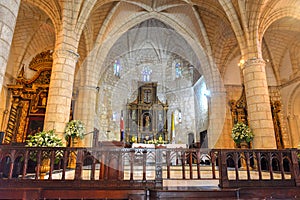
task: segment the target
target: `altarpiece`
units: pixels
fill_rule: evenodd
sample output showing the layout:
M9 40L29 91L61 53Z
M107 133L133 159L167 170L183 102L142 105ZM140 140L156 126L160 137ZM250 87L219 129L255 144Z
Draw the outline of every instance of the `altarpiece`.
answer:
M46 111L47 100L52 66L53 60L52 55L52 51L48 50L39 54L35 56L29 64L29 69L35 71L34 75L30 79L26 79L24 76L25 69L23 65L16 79L16 83L14 84L7 85L9 91L11 91L12 101L8 120L4 139L4 143L8 144L13 143L24 143L27 138L28 134L33 134L37 132L42 131L44 123L44 119Z
M158 99L157 92L157 82L138 82L138 95L136 99L132 102L127 104L127 122L125 138L126 142L131 143L147 143L147 141L158 140L168 141L167 113L168 109L168 104L162 102Z

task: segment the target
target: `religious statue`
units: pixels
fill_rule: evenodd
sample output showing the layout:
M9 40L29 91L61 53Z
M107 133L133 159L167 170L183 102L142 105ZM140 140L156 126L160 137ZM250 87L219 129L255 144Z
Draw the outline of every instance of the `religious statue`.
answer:
M151 119L149 115L145 115L144 120L144 130L147 131L151 131Z
M136 141L136 140L135 136L132 136L131 141L133 143L137 142Z
M163 142L163 139L161 135L159 137L159 142Z
M39 105L40 106L46 106L47 102L47 97L46 92L45 94L44 92L40 94Z

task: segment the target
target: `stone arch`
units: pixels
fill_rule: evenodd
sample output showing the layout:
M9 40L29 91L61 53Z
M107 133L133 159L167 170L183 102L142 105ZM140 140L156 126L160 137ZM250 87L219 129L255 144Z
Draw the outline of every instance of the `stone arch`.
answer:
M278 10L270 17L266 19L268 20L264 22L263 20L262 24L263 25L259 27L258 31L259 37L259 41L262 41L264 34L266 31L271 25L271 24L280 19L286 17L292 17L300 20L300 13L298 9L294 7L290 7L288 8L283 8L279 10Z
M221 76L218 70L217 65L213 62L213 58L211 54L207 52L200 42L194 42L199 41L197 38L193 38L193 33L188 30L183 29L180 23L176 21L158 13L150 13L142 16L131 19L124 25L118 29L117 28L111 31L113 34L108 38L104 41L100 42L99 40L94 49L89 53L88 57L92 60L90 64L85 66L87 67L81 70L87 70L95 73L90 74L90 82L95 82L97 78L101 77L105 70L103 64L110 50L115 42L127 31L132 27L148 19L154 18L170 26L182 36L187 42L191 47L195 53L199 61L202 61L200 66L203 71L203 75L207 81L207 88L210 89L212 95L211 102L212 110L218 113L218 115L212 115L209 121L217 122L217 126L209 126L209 132L213 132L213 138L210 142L210 147L213 147L215 145L218 138L221 134L224 126L226 111L225 90Z
M57 37L57 33L60 31L61 27L60 29L62 23L61 19L62 19L61 13L58 11L61 11L60 7L59 9L59 4L51 5L49 5L49 1L45 0L41 0L37 1L33 0L25 0L22 2L26 2L37 7L41 10L45 12L49 17L51 19L52 23L53 24L55 29L56 35Z
M299 149L300 135L299 129L300 123L300 103L299 105L300 99L300 83L298 83L296 87L292 90L288 99L287 106L286 115L288 119L288 124L290 131L290 136L292 147L298 147Z
M127 31L132 27L148 19L153 18L157 19L169 25L175 29L188 43L197 55L198 60L202 61L201 66L203 69L203 76L206 77L208 87L214 92L219 92L224 91L224 86L223 86L220 74L215 63L212 63L212 56L206 53L206 52L200 43L195 43L196 38L191 38L192 33L190 33L186 30L183 30L181 24L163 15L156 13L151 13L143 16L142 17L138 17L134 19L129 21L126 26L122 26L119 32L112 30L115 34L101 44L98 44L93 53L95 61L93 66L102 66L102 64L109 51L113 45L121 35ZM99 76L104 71L99 69Z

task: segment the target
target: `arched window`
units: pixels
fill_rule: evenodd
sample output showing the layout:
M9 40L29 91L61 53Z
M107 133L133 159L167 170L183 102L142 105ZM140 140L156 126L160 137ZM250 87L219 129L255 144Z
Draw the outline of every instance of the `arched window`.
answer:
M115 76L120 77L120 72L121 68L120 61L119 60L115 60L114 65L113 63L114 73Z
M175 77L178 78L182 77L182 66L180 61L176 61L175 66Z
M145 82L150 82L151 81L151 77L152 71L149 66L145 66L144 68L143 66L143 69L141 73L142 73L142 80Z

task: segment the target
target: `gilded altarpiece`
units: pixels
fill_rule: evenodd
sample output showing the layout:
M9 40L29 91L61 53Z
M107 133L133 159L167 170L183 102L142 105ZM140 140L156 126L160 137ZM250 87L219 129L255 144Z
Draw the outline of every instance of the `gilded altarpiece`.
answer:
M161 137L164 141L168 141L167 118L168 104L160 101L157 96L157 83L151 82L148 83L144 82L138 82L138 96L135 101L127 104L127 119L126 134L125 136L126 142L132 143L136 142L141 143L146 143L151 140L157 140Z
M49 86L53 59L52 58L52 51L48 50L39 54L33 58L29 65L29 69L36 71L32 78L28 79L24 78L24 65L22 68L16 80L16 84L12 85L8 85L8 89L11 91L12 97L12 103L9 115L9 118L5 134L4 143L8 144L13 143L24 143L26 139L29 134L33 134L42 130L43 128L46 109Z
M246 98L244 85L243 88L242 93L240 97L237 101L233 100L232 99L229 103L231 111L232 120L232 124L241 123L241 122L247 124L248 126L248 121L247 116L248 118L247 109L247 103Z
M271 107L273 122L275 132L275 136L277 147L278 149L282 149L284 148L284 144L282 134L283 136L281 125L280 119L281 103L278 101L271 101Z
M244 123L248 125L247 103L246 98L245 92L245 88L243 87L242 93L240 98L236 101L232 99L229 103L231 109L232 121L233 124L240 122ZM274 128L275 135L277 148L279 149L283 149L284 148L284 144L282 134L282 129L279 114L281 110L281 103L278 101L271 101L270 104L271 109L272 113L272 117Z

